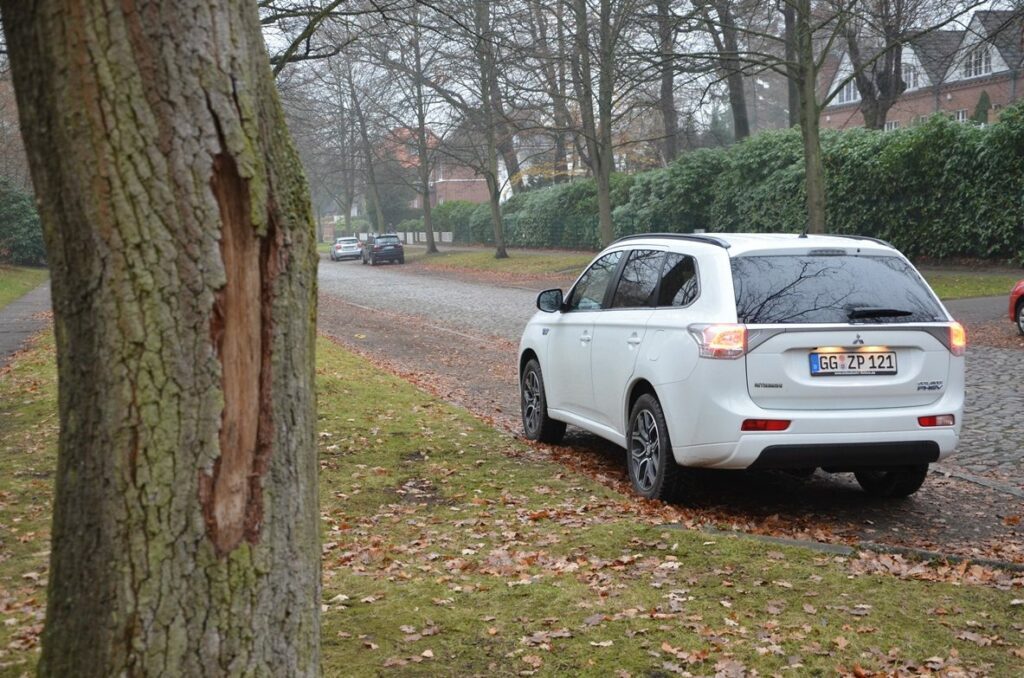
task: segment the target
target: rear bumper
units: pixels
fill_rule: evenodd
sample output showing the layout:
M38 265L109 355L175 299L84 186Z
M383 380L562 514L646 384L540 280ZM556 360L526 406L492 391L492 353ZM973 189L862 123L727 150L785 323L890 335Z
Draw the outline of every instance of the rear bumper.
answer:
M374 252L369 254L369 257L377 261L383 261L396 260L404 258L404 251L398 250L388 251Z
M896 432L892 431L831 434L768 434L744 435L736 442L708 444L672 448L677 462L683 465L725 469L743 469L798 468L819 467L839 471L867 467L902 466L934 462L949 456L955 449L959 440L959 432L952 427L928 430L921 428Z
M716 388L706 388L700 397L694 397L694 380L656 385L666 416L676 462L686 466L728 469L805 467L814 466L839 469L869 466L896 466L937 461L950 455L958 445L964 405L962 362L951 371L945 393L935 401L926 405L905 407L830 409L764 409L752 402L746 392L744 365L738 362L718 365ZM791 421L787 430L775 432L741 432L744 419L778 419ZM953 414L956 424L948 427L921 427L917 418L940 414ZM732 390L721 386L730 382L738 386Z
M821 467L831 471L848 471L860 468L873 468L889 466L905 466L932 463L940 458L940 446L934 440L870 443L839 443L832 445L813 444L791 445L773 445L766 447L748 468L755 469L776 469Z

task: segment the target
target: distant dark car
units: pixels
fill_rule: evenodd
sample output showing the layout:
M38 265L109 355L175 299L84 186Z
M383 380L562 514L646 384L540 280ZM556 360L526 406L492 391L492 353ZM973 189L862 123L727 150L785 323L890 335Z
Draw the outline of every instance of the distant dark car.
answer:
M1015 323L1020 334L1024 336L1024 280L1019 280L1010 293L1009 302L1009 311L1010 319Z
M404 265L404 248L398 236L393 234L368 236L361 255L363 264L375 265L382 262L396 262Z

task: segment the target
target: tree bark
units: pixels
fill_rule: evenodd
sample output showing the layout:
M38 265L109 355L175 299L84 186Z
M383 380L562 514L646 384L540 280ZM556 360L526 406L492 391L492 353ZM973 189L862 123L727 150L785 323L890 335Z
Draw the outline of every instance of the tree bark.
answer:
M784 19L784 41L785 69L787 77L788 120L790 127L800 125L800 96L795 65L796 59L795 30L796 16L794 7L789 0L782 0L782 8Z
M498 176L497 161L498 152L495 125L495 109L492 103L492 97L496 95L492 88L494 81L493 72L496 67L493 49L493 36L490 11L490 0L474 0L474 16L476 32L476 40L475 49L480 75L481 104L479 114L482 118L486 149L484 175L489 189L489 200L495 243L495 259L508 258L504 235L503 222L500 210L500 194L501 188Z
M659 105L662 117L664 137L662 143L663 160L667 163L674 161L678 154L678 115L675 103L674 52L675 25L671 13L672 0L656 0L657 20L659 44L660 74L660 88Z
M590 39L590 21L586 0L572 0L576 24L573 57L573 78L580 109L583 134L586 140L588 163L594 175L597 189L600 245L604 248L614 240L614 231L610 193L610 177L614 167L611 127L612 123L612 101L614 78L614 49L611 0L599 0L598 91L595 101L591 76ZM598 112L596 118L594 114L595 103Z
M320 575L314 372L317 255L308 191L278 103L254 3L237 0L183 0L160 3L1 0L3 22L51 267L59 384L60 431L47 614L39 672L45 676L175 675L318 675Z
M375 169L373 153L364 113L356 91L355 84L349 72L348 81L353 110L356 115L366 170L366 175L369 203L368 212L372 211L372 216L375 228L381 232L386 228Z
M749 137L750 131L746 102L742 64L739 55L737 28L728 0L717 0L708 4L714 8L718 17L717 26L711 18L706 4L703 9L704 19L719 56L719 69L725 77L732 116L734 137L736 141Z
M426 239L426 254L437 254L438 250L435 241L432 220L432 209L430 191L430 175L431 171L430 152L427 136L427 118L426 105L423 87L423 67L420 40L420 24L418 15L413 16L413 41L414 63L416 73L414 86L417 121L416 133L418 157L418 174L420 182L420 192L423 202L423 217Z
M812 23L811 0L796 0L795 46L797 54L797 80L800 96L800 122L804 153L807 218L806 230L810 233L821 234L825 232L826 210L825 182L820 139L820 108L817 101L817 71L815 64Z

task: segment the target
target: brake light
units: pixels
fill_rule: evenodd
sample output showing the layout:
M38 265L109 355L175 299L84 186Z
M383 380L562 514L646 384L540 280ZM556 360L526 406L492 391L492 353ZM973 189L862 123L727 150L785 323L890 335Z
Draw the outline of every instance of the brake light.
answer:
M701 357L717 359L736 359L745 355L747 348L747 333L745 325L731 324L719 324L717 325L694 325L690 327L690 332L695 338L699 346L699 353Z
M918 418L919 425L923 427L953 426L955 423L955 416L952 414L945 414L943 415L923 416Z
M791 422L790 420L758 419L748 419L743 421L741 427L741 431L782 431L787 430Z
M966 350L967 340L965 328L959 322L954 322L949 329L949 342L950 352L955 356L963 356Z

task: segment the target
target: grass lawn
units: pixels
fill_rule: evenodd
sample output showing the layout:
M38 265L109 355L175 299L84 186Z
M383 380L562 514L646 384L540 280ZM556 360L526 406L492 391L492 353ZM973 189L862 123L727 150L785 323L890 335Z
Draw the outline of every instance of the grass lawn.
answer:
M46 280L48 276L48 270L40 268L31 268L0 265L0 309L33 289Z
M741 538L717 536L666 523L658 505L629 498L577 474L528 447L321 339L318 362L324 591L323 663L324 675L589 675L737 674L741 666L765 674L793 670L793 675L930 670L1018 676L1024 651L1024 594L992 588L860 574L853 560ZM19 675L32 669L45 598L51 487L57 431L53 344L45 337L0 378L0 447L5 461L0 486L0 675Z
M1024 277L1024 269L1018 274L953 271L925 270L921 272L941 299L953 299L973 297L1003 295L1008 297L1011 290L1016 282Z
M476 251L441 252L437 255L429 255L419 250L410 250L407 254L407 261L415 261L430 268L454 270L465 270L489 273L535 276L552 275L571 277L578 275L594 258L595 254L551 251L523 252L511 252L509 259L495 259L493 249Z

